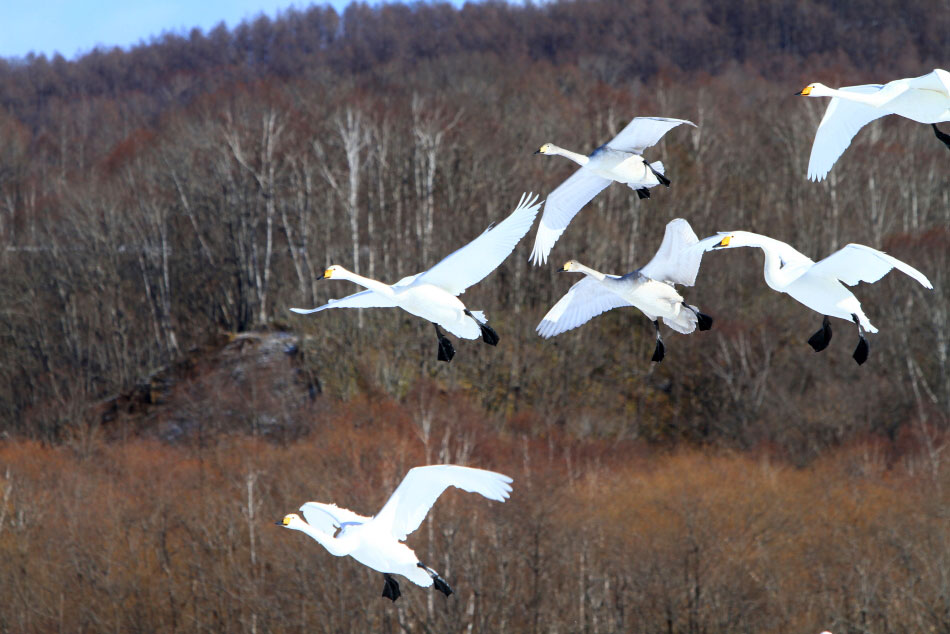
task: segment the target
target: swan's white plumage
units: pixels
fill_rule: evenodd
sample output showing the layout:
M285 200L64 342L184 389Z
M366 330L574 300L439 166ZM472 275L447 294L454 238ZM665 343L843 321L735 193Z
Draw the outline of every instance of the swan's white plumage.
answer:
M368 518L332 504L309 502L299 507L306 521L295 514L286 515L280 524L287 528L304 532L326 548L334 556L349 555L361 563L379 572L400 574L419 586L432 586L435 573L420 566L419 559L411 549L401 542L420 525L438 497L449 487L456 487L466 491L478 493L489 499L504 502L511 492L511 478L500 473L454 465L432 465L411 469L376 516Z
M878 281L895 268L916 280L926 288L933 289L932 284L926 276L915 268L885 253L864 245L851 243L815 264L811 270L811 274L832 276L844 283L853 286L860 282L873 283Z
M327 304L312 309L290 308L296 314L309 314L332 308L399 307L412 314L437 324L456 336L474 340L481 336L481 330L477 322L465 313L467 307L456 297L470 286L488 275L501 264L531 227L541 205L536 195L524 194L515 210L501 222L491 227L470 243L454 252L427 271L403 278L397 283L390 285L355 274L338 265L330 266L325 275L352 281L369 289L343 298L330 300ZM471 311L484 324L484 312Z
M647 148L658 142L666 132L681 124L696 125L687 120L656 117L636 117L616 136L587 156L581 155L547 143L538 152L564 156L581 165L580 169L553 191L547 198L530 260L537 265L546 262L551 249L570 222L583 207L613 181L624 183L634 189L646 189L659 185L660 181L647 165L641 154ZM662 163L658 161L651 164L654 170L663 175L664 169Z
M454 465L435 465L412 468L374 519L382 527L388 529L395 538L401 541L418 528L437 499L449 487L456 487L468 492L478 493L489 499L502 502L507 498L511 491L511 478L502 474L484 470Z
M950 121L950 73L941 69L937 69L920 77L894 80L885 84L874 84L845 87L835 90L818 83L809 85L801 94L811 97L833 97L819 125L809 159L808 178L817 181L824 178L861 128L878 118L891 114L895 114L922 123L935 123Z
M540 336L548 338L572 329L609 310L626 306L635 306L652 320L662 317L665 323L678 332L687 334L696 329L697 315L683 306L683 299L674 288L674 284L693 286L704 251L692 248L699 240L685 219L675 219L667 224L661 245L649 263L637 271L621 276L600 273L574 261L567 263L563 270L585 273L585 277L573 285L568 291L543 317L536 330Z

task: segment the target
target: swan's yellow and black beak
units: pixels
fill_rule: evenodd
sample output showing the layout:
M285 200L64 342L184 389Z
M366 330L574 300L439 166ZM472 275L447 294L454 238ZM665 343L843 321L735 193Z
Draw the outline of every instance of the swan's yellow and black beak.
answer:
M332 278L333 270L329 268L327 269L326 269L324 274L322 278L319 279L328 279Z
M537 154L541 153L541 149L540 148L533 153L533 154Z
M572 262L568 261L559 269L558 268L558 272L570 272L571 270L571 263Z
M280 521L275 522L276 525L281 526L285 526L285 527L289 524L291 519L291 515L287 515Z
M712 247L713 249L724 248L729 246L732 236L728 236L723 237L721 241Z
M812 87L811 86L807 86L797 93L794 94L797 96L807 96L811 93L812 89Z

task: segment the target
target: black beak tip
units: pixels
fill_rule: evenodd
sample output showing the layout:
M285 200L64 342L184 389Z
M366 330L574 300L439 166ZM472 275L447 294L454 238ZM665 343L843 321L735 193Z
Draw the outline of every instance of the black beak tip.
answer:
M281 521L277 521L273 523L279 526L283 526L283 522Z
M540 153L540 149L535 151L534 150L533 154L538 154Z
M794 96L801 96L802 94L802 92L801 91L794 93L793 97Z

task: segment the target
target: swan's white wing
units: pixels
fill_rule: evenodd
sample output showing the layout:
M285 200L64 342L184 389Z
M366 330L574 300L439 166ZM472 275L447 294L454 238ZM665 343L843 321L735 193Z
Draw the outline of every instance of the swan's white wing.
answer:
M499 473L474 468L452 465L433 465L412 468L380 511L373 520L385 529L389 529L396 539L403 540L418 528L437 499L447 487L453 486L468 492L478 493L489 499L503 502L511 492L511 478Z
M541 337L548 338L577 327L597 316L614 308L632 305L628 301L608 290L596 280L585 276L585 278L574 284L569 290L548 312L542 319L536 329Z
M853 138L861 128L880 117L890 114L889 110L834 97L831 101L818 127L810 156L808 168L808 179L816 181L823 180L836 161L850 144ZM842 87L840 91L871 94L881 91L883 85L861 85L863 86Z
M417 282L433 284L455 295L461 294L470 286L482 280L500 265L514 249L517 244L530 229L541 205L536 195L523 194L518 206L506 219L490 227L477 238L465 246L452 253L430 269L419 276Z
M368 522L371 518L361 516L347 509L339 507L333 504L327 504L316 502L307 502L301 506L300 510L308 524L329 535L333 535L336 529L342 527L346 524L362 524Z
M925 75L907 80L910 87L916 89L938 91L950 97L950 72L940 69L937 69Z
M657 117L636 117L613 139L606 144L609 148L640 154L647 148L653 146L671 129L681 124L686 124L696 127L694 123L687 120Z
M690 286L694 285L704 251L690 248L698 242L698 238L686 220L677 218L667 224L663 240L658 250L649 263L640 269L641 274L654 280Z
M312 309L290 308L289 310L298 314L309 314L319 312L326 309L333 308L362 308L385 307L396 307L396 304L389 298L370 290L365 290L340 299L332 299L326 304ZM407 285L413 282L418 276L418 274L404 278L392 285L394 287Z
M547 198L530 259L536 266L545 263L553 246L573 218L589 201L610 184L611 180L600 176L589 170L581 168L554 190Z
M862 281L869 283L873 283L879 280L891 270L896 268L916 280L925 287L929 289L933 288L929 280L921 272L907 264L885 253L864 245L856 244L849 244L818 262L811 269L809 273L834 277L848 285L855 285Z

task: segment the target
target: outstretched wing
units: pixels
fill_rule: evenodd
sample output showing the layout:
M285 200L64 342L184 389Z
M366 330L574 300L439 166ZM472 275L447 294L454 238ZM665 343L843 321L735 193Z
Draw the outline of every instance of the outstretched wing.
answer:
M703 250L690 248L698 242L698 238L686 220L677 218L667 224L663 240L658 250L649 263L640 269L641 274L651 279L668 283L692 286L695 282L703 255Z
M950 96L950 72L942 69L936 69L930 73L916 78L910 79L908 83L911 88L922 90L931 90L943 93L945 95Z
M545 263L553 246L573 218L589 201L610 184L611 180L600 176L582 167L551 193L547 198L530 259L536 266Z
M477 493L489 499L504 502L511 491L511 478L499 473L474 468L452 465L433 465L410 469L406 476L380 511L373 520L389 530L396 539L403 540L411 533L417 529L437 499L447 487L453 486L468 492Z
M468 287L482 280L500 265L514 249L517 244L530 229L541 205L536 195L523 194L517 207L506 219L491 227L470 243L454 252L427 271L421 274L418 283L430 283L456 295L463 293Z
M339 507L333 504L327 504L316 502L307 502L301 506L300 510L308 524L329 535L333 535L337 528L341 528L348 524L362 524L368 522L371 518L361 516L347 509Z
M694 123L687 120L657 117L636 117L613 139L606 144L609 148L640 154L647 148L657 143L668 131L681 124L686 124L697 127Z
M537 332L541 337L548 338L577 327L597 316L614 308L631 305L628 301L604 288L597 280L586 276L573 285L569 290L546 314L536 328Z
M318 312L332 308L363 308L386 307L396 307L396 304L389 298L370 290L365 290L340 299L332 299L326 304L312 309L290 308L289 310L298 314L309 314ZM394 287L407 285L413 282L419 276L416 274L402 279L393 285Z
M861 128L880 117L890 114L888 110L835 97L830 102L817 130L808 165L808 179L815 181L823 180L834 164L850 144L853 138ZM880 92L884 85L862 85L840 88L844 92L852 92L870 94Z
M864 245L851 243L816 263L809 273L832 276L844 283L853 286L862 281L872 283L879 280L890 271L895 268L910 276L928 289L933 289L932 283L921 272L907 264L885 253Z

